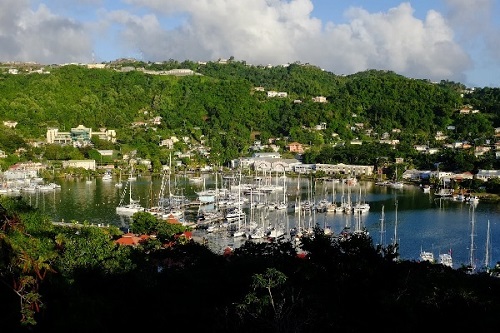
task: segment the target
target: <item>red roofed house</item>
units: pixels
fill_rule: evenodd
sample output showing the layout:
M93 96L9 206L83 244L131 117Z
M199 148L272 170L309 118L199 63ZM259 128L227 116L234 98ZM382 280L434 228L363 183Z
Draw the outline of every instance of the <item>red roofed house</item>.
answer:
M168 215L166 220L168 223L177 224L181 224L181 223L172 213Z
M151 236L145 235L138 236L132 233L125 233L127 234L123 234L121 238L117 239L115 242L120 245L136 246L148 239Z
M302 144L301 144L297 142L293 142L288 145L288 148L290 152L303 153L304 151Z

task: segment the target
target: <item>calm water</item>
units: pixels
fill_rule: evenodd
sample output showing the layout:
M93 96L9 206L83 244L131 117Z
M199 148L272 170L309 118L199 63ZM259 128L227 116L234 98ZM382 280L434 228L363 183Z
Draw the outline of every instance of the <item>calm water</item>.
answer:
M312 218L321 226L330 226L334 232L338 233L346 226L354 227L359 218L362 225L369 231L374 243L390 244L396 237L400 245L401 258L418 260L421 249L433 252L436 259L440 253L448 252L451 248L455 269L470 262L471 255L478 268L484 265L486 250L487 222L490 222L490 242L492 246L490 253L490 263L500 262L500 205L479 202L473 210L470 204L435 198L432 193L426 194L418 187L407 185L401 190L375 185L370 182L361 182L357 185L349 187L352 201L362 200L370 204L370 211L359 216L334 213L316 213L315 216L301 217L301 222L307 224ZM56 181L62 188L53 191L41 193L27 193L23 195L29 202L49 215L56 221L86 221L96 224L110 224L125 228L129 226L129 218L115 214L115 208L119 203L123 190L115 187L116 180L104 183L101 179L94 179L90 184L84 180ZM327 198L331 201L334 190L336 202L340 202L343 185L330 182L319 182L313 183L306 179L299 180L288 178L286 184L289 202L295 202L298 192L303 200ZM132 185L132 197L139 200L144 207L154 206L161 187L161 179L140 177ZM215 188L215 180L213 176L205 176L205 183L194 183L184 176L177 176L170 181L170 189L191 199L195 199L195 192L204 188ZM222 250L226 245L237 246L244 240L236 240L226 235L214 237L209 235L208 240L214 250ZM297 223L298 217L295 212L270 211L269 220L279 220L292 228ZM270 195L270 200L282 200L283 192ZM224 181L218 178L217 187L230 186L229 181ZM248 177L241 182L252 182L252 178ZM344 195L348 195L348 188L344 187ZM283 180L275 180L281 184ZM382 220L385 228L381 228Z

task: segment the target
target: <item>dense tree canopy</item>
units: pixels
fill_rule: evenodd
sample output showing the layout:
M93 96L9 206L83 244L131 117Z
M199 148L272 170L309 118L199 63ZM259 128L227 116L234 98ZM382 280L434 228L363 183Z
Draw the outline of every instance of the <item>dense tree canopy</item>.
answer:
M256 138L281 138L314 146L331 145L339 140L348 141L356 138L376 142L387 135L392 139L399 139L402 143L398 149L408 156L414 144L434 143L435 134L440 131L448 135L450 140L465 140L482 144L493 138L493 128L499 124L498 113L499 89L487 88L470 91L458 83L443 81L439 83L406 78L389 71L370 70L347 76L338 76L309 64L296 63L285 66L251 66L242 61L231 59L227 63L209 62L205 64L172 60L161 63L126 62L113 63L106 69L88 69L82 66L50 66L50 74L0 74L0 120L18 121L15 130L3 131L0 147L10 154L28 140L44 140L47 127L55 127L66 131L81 124L96 129L103 127L117 130L118 142L114 145L100 141L94 142L99 149L115 149L125 153L136 149L139 157L156 159L164 164L167 156L159 146L159 141L173 135L189 137L195 141L204 142L211 148L211 162L225 163L248 153L248 148L258 133ZM183 67L193 70L196 75L179 76L150 74L146 71L164 71ZM65 159L83 157L71 151L55 151L47 147L46 158ZM457 111L465 104L471 104L480 111L476 114L462 115ZM287 98L266 97L269 90L287 92ZM328 103L314 103L313 97L325 96ZM163 117L160 125L150 126L153 117ZM314 127L324 123L326 127L318 131ZM149 124L145 126L133 126L133 122ZM119 70L131 67L137 70Z

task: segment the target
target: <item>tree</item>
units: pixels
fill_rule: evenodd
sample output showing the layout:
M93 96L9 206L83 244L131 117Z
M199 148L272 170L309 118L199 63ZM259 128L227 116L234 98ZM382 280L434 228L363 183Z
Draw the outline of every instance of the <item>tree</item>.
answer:
M148 212L135 212L132 217L132 221L130 225L132 232L138 234L154 234L158 232L160 222L157 217L152 214Z

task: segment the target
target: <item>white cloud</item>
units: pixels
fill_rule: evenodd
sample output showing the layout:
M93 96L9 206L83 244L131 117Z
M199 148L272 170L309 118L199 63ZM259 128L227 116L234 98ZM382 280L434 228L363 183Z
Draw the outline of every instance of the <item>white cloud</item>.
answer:
M333 22L322 22L312 16L313 5L310 0L242 0L238 1L220 0L181 0L165 2L160 0L129 0L135 6L146 6L160 15L172 15L182 12L187 18L183 25L167 32L158 24L150 25L151 18L144 17L126 25L122 35L129 44L139 45L146 57L156 60L174 59L209 60L230 56L256 64L278 64L297 61L312 63L337 73L351 73L371 68L388 69L408 76L438 80L443 79L464 80L463 72L470 67L470 60L467 55L455 41L453 32L443 17L435 11L429 11L424 21L413 16L413 9L409 3L404 3L383 13L372 13L360 8L351 8L346 13L348 24L337 25Z
M0 42L2 46L0 50L0 61L34 61L42 63L55 63L69 61L82 61L90 58L91 43L82 25L66 18L54 15L45 5L40 5L35 11L29 7L30 1L4 0L0 6Z
M471 10L468 6L469 0L446 0L454 5L448 22L440 13L430 10L424 20L417 18L410 4L405 2L385 12L371 13L361 8L351 8L345 12L346 23L340 24L320 20L312 16L313 0L124 0L128 6L115 10L99 6L100 0L71 1L45 0L55 6L41 5L36 9L31 9L29 0L4 0L0 5L0 61L13 60L31 60L46 63L78 61L90 61L94 45L105 46L123 57L141 53L144 60L158 61L171 59L182 60L212 60L231 57L254 64L280 64L298 61L314 64L338 74L347 74L372 68L393 70L404 75L435 80L448 79L465 82L464 74L471 66L470 58L457 42L451 24L463 17L464 9ZM79 19L66 17L72 7L73 3L85 13ZM481 8L487 8L492 0L471 0ZM105 58L101 50L96 50L99 58ZM120 8L121 3L113 3L113 8Z

